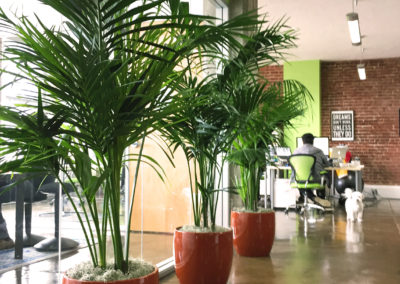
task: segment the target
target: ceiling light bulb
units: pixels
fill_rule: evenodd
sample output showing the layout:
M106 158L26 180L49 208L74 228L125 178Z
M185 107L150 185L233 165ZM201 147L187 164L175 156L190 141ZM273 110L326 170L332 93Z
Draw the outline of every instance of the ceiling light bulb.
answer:
M361 43L361 34L360 32L358 14L356 13L348 13L346 16L347 18L349 29L351 40L353 45L360 45Z
M358 64L357 67L357 69L360 81L361 80L366 80L366 74L365 65L363 64Z

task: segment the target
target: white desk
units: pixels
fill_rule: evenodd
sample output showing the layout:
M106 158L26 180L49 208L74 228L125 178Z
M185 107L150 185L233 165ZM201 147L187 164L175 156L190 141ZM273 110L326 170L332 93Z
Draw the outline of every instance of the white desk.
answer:
M330 195L333 196L335 195L335 179L334 181L335 174L335 170L343 170L354 171L355 173L355 179L356 177L355 184L356 190L361 192L362 190L362 171L364 167L364 165L357 165L349 163L342 167L335 166L327 167L324 169L327 170L332 171L331 187L330 192L331 190Z
M277 173L281 170L291 170L291 166L276 166L270 165L266 167L266 171L265 193L265 208L267 208L267 196L269 192L270 198L271 209L275 208L275 197L276 191L275 187L276 177ZM331 171L332 177L331 181L330 196L335 196L335 170L342 169L355 172L355 186L357 191L362 191L362 170L364 169L364 165L355 165L351 163L341 167L337 166L326 167L325 170ZM293 202L290 200L288 200L288 203Z
M281 170L291 170L291 166L277 166L269 165L266 169L265 178L266 176L265 185L265 200L264 198L265 203L264 205L267 209L267 196L269 192L270 198L271 209L275 208L274 200L275 202L275 196L276 192L275 185L277 173ZM347 165L343 167L335 166L327 167L324 169L332 172L331 186L330 191L330 196L335 196L335 179L334 181L335 174L335 170L344 169L355 172L355 186L357 191L362 191L362 170L364 169L364 165L347 164ZM290 199L288 202L289 203L293 202ZM290 179L290 177L287 178Z
M281 170L291 170L291 166L276 166L269 165L266 169L266 175L265 173L266 178L265 187L265 208L267 208L267 195L269 192L270 196L270 200L271 208L272 210L275 206L275 198L276 191L275 187L276 177L277 173ZM293 190L293 196L295 196L295 192ZM288 200L288 203L291 203L291 200ZM290 180L290 178L288 175L288 180ZM294 200L295 202L295 197Z

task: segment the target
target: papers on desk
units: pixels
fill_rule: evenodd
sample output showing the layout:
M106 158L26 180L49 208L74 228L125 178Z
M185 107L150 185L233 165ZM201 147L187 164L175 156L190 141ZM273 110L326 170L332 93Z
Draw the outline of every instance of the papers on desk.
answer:
M359 162L354 163L353 162L349 163L339 163L339 168L344 169L350 169L348 170L361 168L365 167L362 165L361 166Z
M339 167L344 169L349 167L350 166L352 165L348 163L339 163Z
M359 162L353 163L340 163L339 166L333 166L327 167L324 169L329 170L336 171L338 178L341 178L347 176L347 172L350 171L362 171L362 170L364 167L364 165L360 165Z

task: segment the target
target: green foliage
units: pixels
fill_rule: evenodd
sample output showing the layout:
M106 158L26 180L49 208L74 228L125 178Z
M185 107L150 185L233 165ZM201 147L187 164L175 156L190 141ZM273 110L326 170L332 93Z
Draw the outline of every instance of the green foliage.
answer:
M239 193L248 207L255 203L258 194L261 171L265 164L266 147L274 140L273 131L280 131L284 125L290 125L290 120L302 113L307 92L304 86L295 81L288 81L272 84L258 77L256 72L260 66L272 63L277 63L284 59L284 50L294 47L295 33L287 27L283 19L271 25L267 25L265 21L255 26L255 33L244 41L240 48L233 50L234 55L231 59L221 58L222 73L217 75L213 73L202 80L197 77L195 72L188 72L177 88L182 96L173 98L180 107L170 124L166 126L164 134L171 142L175 149L181 147L186 155L190 176L194 176L192 183L192 203L195 225L214 228L218 198L218 193L222 190L221 185L221 172L225 159L225 153L231 152L229 160L240 165L242 170L241 181L251 185L249 189L245 186L239 186ZM232 143L237 152L231 151ZM250 171L244 172L251 165Z
M229 152L227 159L240 167L240 178L235 180L238 192L246 210L257 211L257 204L260 188L260 180L266 165L270 160L269 153L269 146L279 144L283 135L283 128L292 126L291 122L295 117L303 115L307 102L311 97L307 89L299 82L292 80L288 80L281 82L270 82L266 79L253 72L263 64L276 63L283 59L284 55L283 51L288 48L293 47L295 38L292 30L285 30L285 21L281 20L267 28L256 33L252 38L226 68L221 85L230 96L229 100L231 111L235 116L236 126L234 130L236 137Z
M12 61L20 70L15 79L26 82L38 91L21 94L28 103L22 108L0 107L0 119L7 123L0 126L0 171L32 172L40 168L43 172L57 176L60 182L62 174L73 183L79 202L70 199L79 219L87 241L94 267L106 268L106 234L111 233L115 268L126 272L128 264L129 234L124 249L119 219L120 209L120 180L122 164L129 160L137 161L137 166L132 197L129 203L129 217L131 217L138 170L141 162L149 163L163 175L155 159L142 154L143 147L138 155L124 154L129 146L139 141L142 148L146 136L156 131L163 131L162 127L173 121L181 122L187 118L176 119L175 114L182 112L183 105L173 96L185 80L185 75L194 62L202 62L202 58L217 58L228 46L236 50L240 45L238 39L243 38L241 34L259 21L254 17L243 15L219 26L213 25L213 18L188 14L188 5L178 0L154 0L144 1L126 0L39 0L60 13L65 19L60 28L48 27L41 22L37 26L27 17L11 18L0 8L0 29L16 39L1 55L3 61ZM208 119L203 122L203 131L217 133L214 124L209 124ZM95 196L101 190L104 196L103 203L98 206ZM202 141L216 138L202 136ZM16 157L11 160L6 160L6 155ZM126 226L126 232L130 230L130 221ZM78 210L78 205L82 205L83 213ZM3 68L2 73L10 72ZM213 159L215 154L206 158Z
M260 187L260 179L267 163L271 161L269 154L269 146L274 145L279 145L283 132L284 127L290 127L292 119L303 114L307 104L307 99L310 97L308 92L303 85L295 81L287 81L275 83L266 82L262 83L260 79L249 84L243 85L237 91L239 99L243 95L249 97L258 102L253 109L240 107L236 108L241 118L239 126L236 130L238 135L236 140L232 145L228 160L240 167L240 180L236 180L238 191L246 209L256 211Z
M232 117L228 109L225 108L221 102L223 94L219 93L215 88L214 82L212 78L207 78L200 82L197 82L197 78L193 78L191 72L186 79L186 84L181 83L180 90L181 97L174 97L173 100L180 105L179 110L165 129L164 134L174 147L174 148L181 147L186 155L190 177L195 177L191 181L192 191L192 202L195 226L209 227L209 220L212 227L215 227L216 205L217 205L219 188L221 181L221 163L218 162L218 156L229 148L234 138L232 135Z

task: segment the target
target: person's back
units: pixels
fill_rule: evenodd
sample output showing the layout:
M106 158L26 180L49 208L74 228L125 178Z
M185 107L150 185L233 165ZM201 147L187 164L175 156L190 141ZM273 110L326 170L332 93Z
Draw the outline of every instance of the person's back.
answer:
M314 180L320 182L321 178L320 172L324 170L325 167L329 166L329 162L324 154L321 149L315 147L311 144L305 143L301 147L296 149L293 154L309 154L313 155L316 159L313 175Z
M309 154L315 156L316 160L313 172L313 178L315 182L321 182L321 171L324 171L325 167L329 166L329 162L324 154L321 149L313 146L314 137L311 133L307 133L302 136L303 146L296 149L293 154ZM318 197L313 194L312 191L307 191L307 196L316 202L324 207L332 207L329 201L323 199L325 196L324 191L317 191L321 198ZM305 191L300 189L300 195L304 198ZM294 181L294 176L292 172L291 180ZM327 178L328 184L329 182L329 178Z

